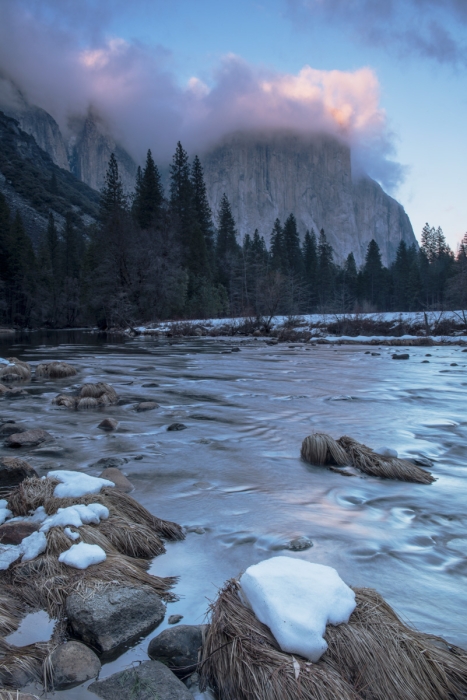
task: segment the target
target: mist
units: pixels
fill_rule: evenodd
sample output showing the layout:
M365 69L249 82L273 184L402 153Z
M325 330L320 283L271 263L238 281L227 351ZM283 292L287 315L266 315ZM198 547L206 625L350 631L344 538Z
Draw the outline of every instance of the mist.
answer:
M305 135L328 134L345 142L351 147L355 172L366 172L391 190L403 180L404 170L395 160L394 140L388 128L386 114L380 106L380 90L377 76L369 67L363 67L354 71L320 70L305 66L295 74L281 73L268 66L251 65L237 55L225 55L213 70L208 84L194 75L182 86L176 78L173 69L175 58L169 48L105 36L105 27L115 4L84 2L79 14L74 3L40 3L32 1L0 5L0 74L19 88L25 99L49 112L56 119L66 136L73 118L95 110L107 124L113 137L141 164L149 147L162 166L169 161L179 139L190 154L202 154L232 132L248 130L264 133L285 129ZM3 80L3 100L14 99L5 87L8 83Z

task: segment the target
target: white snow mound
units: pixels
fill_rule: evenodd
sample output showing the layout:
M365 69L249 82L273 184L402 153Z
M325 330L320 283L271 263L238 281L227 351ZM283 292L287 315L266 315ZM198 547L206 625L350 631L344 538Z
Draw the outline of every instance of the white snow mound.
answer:
M45 550L47 546L47 538L43 532L35 532L22 540L20 547L23 553L22 562L29 561L35 558Z
M66 565L83 570L92 565L98 564L106 560L106 552L99 546L81 542L71 546L70 549L60 554L58 560Z
M41 532L47 532L53 527L59 527L72 526L78 528L85 524L99 524L101 519L107 519L109 516L109 510L101 504L91 504L87 505L79 504L63 508L59 508L56 514L50 516L45 519L40 529Z
M73 532L69 527L65 527L64 530L65 535L70 539L74 541L74 540L79 539L80 536L78 532Z
M279 556L261 562L248 568L240 579L242 593L258 619L269 627L281 649L285 652L302 656L316 663L327 648L327 644L323 637L327 624L339 625L347 622L356 605L354 592L343 582L335 569L324 565L311 563L301 559Z
M47 477L56 479L61 482L54 488L54 496L58 498L79 497L89 494L98 494L104 486L114 487L116 485L109 480L88 475L81 472L66 470L55 470L48 473Z
M8 506L7 500L1 498L0 503L0 525L4 523L6 519L10 517L13 513L8 509L7 504Z

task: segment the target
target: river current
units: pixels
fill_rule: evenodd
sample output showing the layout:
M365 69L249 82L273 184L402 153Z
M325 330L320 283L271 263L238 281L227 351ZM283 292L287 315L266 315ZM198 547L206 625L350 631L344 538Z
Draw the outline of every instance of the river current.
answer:
M145 660L148 641L165 628L169 614L182 614L184 624L202 624L208 605L224 582L260 560L281 554L333 566L349 585L373 587L381 593L404 619L422 631L441 635L453 643L467 648L467 600L465 589L467 569L466 454L467 420L466 410L467 356L459 347L409 347L409 361L392 361L393 348L378 347L352 346L268 345L261 340L119 338L74 331L0 337L0 357L13 356L31 362L64 359L79 367L78 377L61 380L35 380L26 385L29 394L0 401L0 417L50 431L56 441L23 454L42 476L51 468L75 469L96 475L101 471L91 465L102 457L121 457L128 460L122 468L135 487L132 495L158 517L178 522L189 530L185 541L167 545L167 553L155 559L150 572L161 576L176 575L181 578L175 589L181 600L169 605L165 622L116 660L103 666L101 679L137 660ZM429 486L365 477L346 477L300 461L302 438L314 431L327 432L336 438L346 434L372 447L389 446L403 457L423 455L432 460L436 481ZM55 394L86 381L111 382L124 403L104 410L74 412L52 405ZM311 548L297 553L284 549L292 539L304 535L314 542ZM82 686L51 697L78 700L97 698ZM118 432L105 434L96 427L105 414L119 420ZM155 399L161 408L144 413L134 411L136 402ZM187 430L167 433L169 423L185 423Z

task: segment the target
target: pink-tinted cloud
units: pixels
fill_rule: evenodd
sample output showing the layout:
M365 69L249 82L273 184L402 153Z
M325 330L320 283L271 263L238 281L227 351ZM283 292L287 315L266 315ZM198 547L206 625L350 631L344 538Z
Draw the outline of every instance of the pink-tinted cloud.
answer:
M306 65L295 75L278 72L269 68L252 66L237 56L231 55L224 58L212 77L210 87L193 75L186 86L180 86L170 71L171 53L161 47L152 47L114 37L83 43L65 26L47 22L21 5L5 4L0 8L0 71L20 88L29 100L50 112L65 131L70 117L86 113L91 106L102 116L115 136L137 161L141 161L148 147L162 163L172 156L176 142L180 139L189 152L201 153L231 132L242 130L262 131L284 129L310 134L327 133L352 144L356 162L388 185L394 184L401 175L400 166L391 161L392 148L386 125L386 117L379 104L379 85L375 73L367 67L352 72L318 70Z

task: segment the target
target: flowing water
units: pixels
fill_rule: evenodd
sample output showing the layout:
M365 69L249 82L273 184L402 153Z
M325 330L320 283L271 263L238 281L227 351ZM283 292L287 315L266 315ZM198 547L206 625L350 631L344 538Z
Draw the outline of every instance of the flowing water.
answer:
M465 578L467 573L466 453L467 421L466 410L467 354L457 347L409 348L410 361L392 361L393 348L370 348L380 355L368 355L366 346L269 346L260 340L203 339L161 340L145 337L127 340L74 331L64 333L32 334L0 339L0 356L12 355L28 361L64 359L80 367L78 378L31 381L27 395L0 400L0 417L48 430L56 438L52 444L24 453L41 475L60 467L99 474L92 463L103 457L119 456L128 460L123 469L136 488L132 495L159 517L179 522L188 528L186 541L167 545L167 553L153 560L152 574L181 576L176 590L181 600L168 606L168 615L180 613L185 624L201 624L208 606L223 582L252 564L279 553L333 566L349 585L375 587L404 619L423 631L442 635L453 643L467 647ZM347 434L372 447L389 446L404 456L424 455L432 460L437 481L429 486L371 478L347 477L301 462L299 454L302 439L312 431L325 431L336 437ZM53 406L52 399L58 392L84 381L109 381L126 403L100 411L75 412ZM102 670L101 678L137 660L145 660L148 641L167 626L166 622ZM314 547L298 553L282 549L296 536L310 537ZM104 414L119 420L119 431L107 435L96 428ZM97 698L83 686L52 697L79 700ZM133 407L140 400L156 400L160 409L138 414ZM182 421L188 428L180 432L167 432L168 424Z

